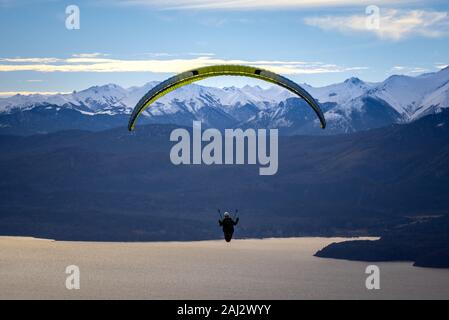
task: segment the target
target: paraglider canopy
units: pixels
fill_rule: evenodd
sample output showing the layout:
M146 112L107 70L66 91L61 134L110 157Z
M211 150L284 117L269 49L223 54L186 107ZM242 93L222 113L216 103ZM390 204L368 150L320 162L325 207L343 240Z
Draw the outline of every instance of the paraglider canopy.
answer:
M193 82L216 76L243 76L255 78L269 82L283 87L304 99L308 104L314 110L320 121L321 128L325 129L326 122L320 107L313 97L309 93L296 83L276 73L256 67L239 65L216 65L214 66L208 66L195 69L178 74L160 83L148 91L140 100L135 107L132 113L129 121L128 128L131 132L133 130L137 119L141 112L149 106L155 101L166 94L180 87Z

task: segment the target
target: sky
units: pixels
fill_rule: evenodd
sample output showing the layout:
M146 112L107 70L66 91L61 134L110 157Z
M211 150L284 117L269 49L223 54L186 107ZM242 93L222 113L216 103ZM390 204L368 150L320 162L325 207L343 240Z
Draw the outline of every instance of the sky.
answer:
M126 87L142 85L147 82L156 80L160 81L176 73L205 65L231 63L254 65L279 73L295 81L316 86L322 86L342 81L350 77L356 77L369 82L379 82L393 74L418 75L422 73L435 72L449 64L449 5L447 1L431 0L372 1L358 0L219 0L114 0L86 1L26 0L20 1L0 0L0 97L20 93L48 93L81 90L91 86L113 83ZM220 77L201 82L206 85L219 86L238 86L260 84L257 80L237 77Z

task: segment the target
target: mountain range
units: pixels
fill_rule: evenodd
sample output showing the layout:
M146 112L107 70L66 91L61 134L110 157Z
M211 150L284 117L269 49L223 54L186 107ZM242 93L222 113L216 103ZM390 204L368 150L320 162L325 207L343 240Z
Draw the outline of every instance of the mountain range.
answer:
M283 134L305 134L312 135L348 133L380 127L396 123L408 123L427 115L436 113L449 106L449 66L437 72L424 74L415 77L400 75L394 75L379 83L369 83L356 78L350 78L341 83L318 88L303 83L304 88L314 96L322 106L328 125L327 130L321 130L314 114L304 101L282 88L276 86L267 88L253 86L216 88L193 84L182 87L168 94L157 101L142 114L139 124L152 123L162 124L169 123L186 126L190 126L193 120L200 120L207 126L219 128L246 127L254 127L279 128ZM115 84L91 87L85 90L66 94L44 95L37 94L27 95L17 95L0 99L0 134L22 134L45 133L71 129L84 129L97 131L126 125L130 114L138 100L159 82L150 82L141 87L123 88Z

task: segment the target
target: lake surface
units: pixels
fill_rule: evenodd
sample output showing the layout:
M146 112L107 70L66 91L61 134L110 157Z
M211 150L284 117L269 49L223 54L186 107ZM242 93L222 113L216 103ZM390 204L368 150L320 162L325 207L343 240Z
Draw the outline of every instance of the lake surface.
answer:
M449 269L438 269L418 268L407 262L376 263L380 269L380 290L367 290L365 286L365 268L371 263L318 258L313 257L313 253L332 242L346 240L342 238L301 238L233 240L230 244L220 241L131 243L67 242L14 237L0 237L0 299L62 299L96 298L102 299L278 299L449 299ZM65 286L66 278L65 270L68 265L77 265L80 269L80 290L67 290Z

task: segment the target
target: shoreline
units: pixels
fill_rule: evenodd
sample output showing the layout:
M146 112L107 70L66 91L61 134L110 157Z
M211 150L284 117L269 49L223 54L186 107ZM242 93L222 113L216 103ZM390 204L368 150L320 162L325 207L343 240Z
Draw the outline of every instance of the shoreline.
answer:
M165 241L161 240L149 241L108 241L74 240L60 240L56 239L42 238L31 236L18 236L0 235L0 240L5 239L30 240L56 242L90 243L101 243L112 244L116 243L131 244L141 244L164 243L190 243L213 242L224 242L224 239L189 240L182 241L178 240L169 240ZM231 242L240 241L249 241L258 240L263 241L267 240L290 239L342 239L343 241L348 240L368 240L372 241L380 239L380 237L372 236L357 236L353 237L333 236L297 236L293 237L277 237L255 238L233 238Z

